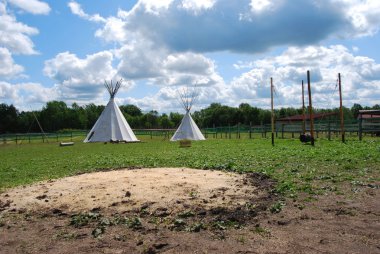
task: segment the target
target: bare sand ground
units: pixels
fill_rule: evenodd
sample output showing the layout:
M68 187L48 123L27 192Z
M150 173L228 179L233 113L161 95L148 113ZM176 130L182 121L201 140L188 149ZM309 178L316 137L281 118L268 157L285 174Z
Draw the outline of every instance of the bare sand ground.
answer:
M167 207L172 209L178 206L192 206L201 204L206 209L219 206L232 207L239 206L250 200L246 197L257 194L257 188L253 185L248 185L244 175L225 172L184 168L156 168L154 169L145 169L121 170L109 172L99 172L79 175L33 185L15 188L0 195L1 200L11 196L12 204L6 209L27 210L36 210L57 208L69 212L75 212L88 211L94 209L112 210L112 212L118 212L138 209L144 204L149 204L150 208Z
M217 171L180 168L160 168L158 169L128 169L79 175L12 189L0 194L0 253L380 253L380 201L379 188L360 187L351 195L338 195L334 193L323 196L319 196L307 201L302 197L295 199L284 199L273 193L276 182L261 174L237 174ZM274 209L281 201L284 205L279 213L273 213Z

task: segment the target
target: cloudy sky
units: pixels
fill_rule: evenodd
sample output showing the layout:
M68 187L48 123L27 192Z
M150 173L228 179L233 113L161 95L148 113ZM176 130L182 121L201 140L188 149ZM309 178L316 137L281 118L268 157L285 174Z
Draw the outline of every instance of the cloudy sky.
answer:
M138 1L106 0L45 1L37 0L0 0L0 103L14 104L20 110L40 109L47 101L62 100L70 105L75 102L81 105L90 103L105 104L109 98L103 85L104 80L125 80L124 85L117 98L119 104L136 104L145 111L156 110L160 112L181 111L178 101L178 90L185 86L197 85L199 93L197 109L205 107L214 101L236 107L243 102L259 107L268 108L270 100L270 77L273 77L276 91L275 102L277 107L288 106L299 107L301 102L301 82L306 79L306 71L311 70L313 98L316 107L338 107L337 76L341 72L344 104L349 107L356 103L372 106L380 103L380 0L142 0Z

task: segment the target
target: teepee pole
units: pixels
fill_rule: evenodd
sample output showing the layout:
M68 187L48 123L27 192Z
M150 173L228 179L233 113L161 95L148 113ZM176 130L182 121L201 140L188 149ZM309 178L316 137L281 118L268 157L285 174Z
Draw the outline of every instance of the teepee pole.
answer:
M305 134L306 132L306 122L305 117L306 119L305 114L305 108L304 93L304 82L302 79L302 133Z
M271 76L270 80L271 84L271 129L272 133L271 136L272 142L272 146L274 146L274 109L273 92L273 79Z
M341 75L342 74L338 73L339 92L340 100L340 124L341 130L342 140L343 144L345 141L345 137L344 120L344 115L343 110L342 97L341 80Z
M308 69L307 74L308 87L309 103L309 115L310 127L311 141L311 145L314 146L314 124L313 117L312 102L311 91L310 76L310 72Z

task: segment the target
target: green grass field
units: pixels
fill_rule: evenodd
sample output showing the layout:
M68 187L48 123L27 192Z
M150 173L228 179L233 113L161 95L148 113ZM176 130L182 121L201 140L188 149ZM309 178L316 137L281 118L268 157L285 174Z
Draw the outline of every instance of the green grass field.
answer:
M160 137L152 138L142 137L144 142L129 144L105 144L101 143L87 144L82 143L80 139L76 140L75 145L67 147L59 147L57 143L37 143L17 145L13 144L0 145L0 191L4 191L6 188L33 183L38 181L63 177L85 172L91 172L104 169L113 169L127 167L187 167L203 169L214 169L241 172L260 172L268 175L278 181L277 190L281 193L292 196L302 192L313 194L318 194L333 191L339 193L343 185L350 184L354 189L356 185L376 185L380 179L380 140L368 138L364 141L350 140L344 145L338 141L318 140L314 147L300 143L297 139L276 139L276 144L273 148L269 139L258 138L252 139L211 139L201 142L193 142L191 148L179 148L179 143L165 141Z

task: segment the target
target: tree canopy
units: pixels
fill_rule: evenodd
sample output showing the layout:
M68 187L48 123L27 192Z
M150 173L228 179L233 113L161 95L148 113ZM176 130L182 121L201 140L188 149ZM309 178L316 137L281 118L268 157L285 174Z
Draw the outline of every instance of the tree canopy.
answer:
M37 117L45 132L54 132L67 129L89 130L95 123L105 106L100 106L93 104L80 106L74 102L70 107L64 101L49 101L41 110L33 111L20 111L12 105L0 104L0 133L18 133L41 132L36 120ZM246 103L242 103L237 107L233 107L216 103L212 103L211 105L192 114L194 119L200 128L228 126L233 126L239 123L245 125L251 125L269 124L271 117L270 110L254 107ZM145 113L138 107L134 105L121 105L120 109L130 125L133 129L152 128L175 128L179 126L183 115L175 112L161 114L154 110ZM378 103L372 107L362 106L359 104L355 104L350 108L344 108L345 120L351 120L356 119L360 109L380 109ZM302 109L289 107L275 110L276 118L281 118L302 113ZM333 109L314 109L315 113L330 112L338 112L337 108Z

